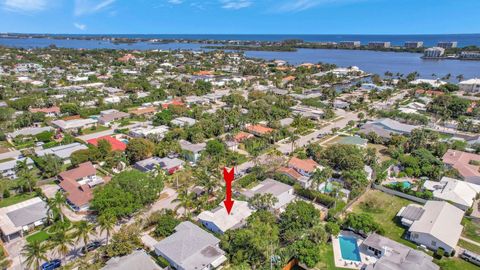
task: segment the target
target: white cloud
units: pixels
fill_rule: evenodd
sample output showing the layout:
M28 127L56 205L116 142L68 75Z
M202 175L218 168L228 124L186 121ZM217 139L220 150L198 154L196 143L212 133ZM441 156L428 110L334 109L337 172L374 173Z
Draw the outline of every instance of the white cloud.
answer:
M168 3L176 5L181 4L185 1L181 0L168 0Z
M79 23L74 23L74 27L75 27L80 30L82 31L86 30L87 26L87 25Z
M278 7L277 11L282 12L297 12L302 11L313 8L318 6L330 4L346 4L363 1L367 1L365 0L287 0L289 1L285 1Z
M117 0L100 0L102 1L96 0L75 0L75 5L74 14L75 16L79 16L91 14L99 12L108 8Z
M230 9L235 10L246 8L252 5L253 3L249 0L220 0L221 4L222 4L222 8L226 9Z
M2 5L4 9L9 11L26 12L32 12L41 11L47 8L47 0L4 0L2 1Z

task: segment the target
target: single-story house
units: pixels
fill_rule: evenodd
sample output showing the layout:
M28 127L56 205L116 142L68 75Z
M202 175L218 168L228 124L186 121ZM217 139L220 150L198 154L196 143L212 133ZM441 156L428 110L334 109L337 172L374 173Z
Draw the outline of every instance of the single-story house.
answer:
M110 259L106 262L105 266L100 269L105 270L159 270L163 269L143 250L134 250L131 254L121 257L114 257Z
M461 222L464 215L463 211L447 202L443 201L427 201L425 205L421 206L416 204L412 204L401 208L397 215L401 219L401 223L408 228L407 238L412 241L420 245L423 245L432 250L436 250L442 247L446 253L452 253L456 247L463 229Z
M57 106L51 106L53 107L43 108L31 108L28 110L32 113L41 113L45 115L47 117L54 117L60 115L61 112L59 107Z
M60 182L59 185L66 194L67 202L73 210L78 211L84 211L88 210L90 201L93 199L93 187L104 183L104 180L100 177L96 175L96 170L91 162L81 163L77 168L63 172L59 174L58 178Z
M129 113L135 116L150 116L154 115L157 111L156 107L142 107L130 110L129 109Z
M345 137L341 137L339 141L338 140L338 144L349 145L353 145L362 148L366 148L369 141L358 136L347 136Z
M33 164L34 164L33 160L29 158L19 158L20 159L11 160L4 162L0 163L0 175L6 178L12 179L12 180L17 178L17 176L15 170L16 165L20 162L22 162L26 159L26 163L29 168L33 168Z
M98 138L87 140L87 143L92 144L90 145L98 146L99 141L104 140L108 142L111 146L112 151L125 151L127 146L126 143L123 142L118 140L117 139L110 136L103 136Z
M442 158L442 161L448 166L456 169L465 181L476 184L480 184L480 155L451 149L449 149Z
M155 253L168 261L172 267L178 270L185 270L214 269L222 265L227 259L224 254L226 253L219 248L220 239L205 231L196 225L188 221L186 221L179 224L175 229L175 233L157 243L155 246Z
M431 181L429 180L425 181L423 188L432 192L434 198L440 200L447 201L451 203L461 209L465 211L471 207L472 207L476 199L477 194L480 193L480 185L475 184L460 180L447 177L443 177L440 181Z
M238 133L234 135L234 140L239 143L247 139L253 138L254 136L255 135L245 132L242 131L238 132Z
M46 127L28 127L21 129L15 131L10 133L7 133L7 136L12 139L17 137L18 136L34 136L43 132L47 132L55 130L52 127L48 126Z
M46 149L36 150L35 153L39 157L51 154L56 156L63 160L65 164L71 163L70 162L70 158L71 154L75 152L80 150L84 150L88 149L88 147L84 145L77 142L71 144L58 146L56 147Z
M149 172L154 170L158 167L166 171L167 173L172 174L176 172L178 170L182 169L185 162L177 158L172 158L166 157L162 158L156 157L153 157L137 162L134 165L135 168L143 172Z
M163 138L165 134L169 131L169 127L164 125L159 126L155 126L147 125L149 126L135 128L130 130L129 135L135 138L144 138L152 136L158 137L159 138Z
M246 125L246 130L250 133L260 137L269 135L270 134L275 131L274 130L274 129L267 127L263 125L248 125L247 127Z
M179 143L183 153L184 157L189 161L196 163L200 157L200 152L204 151L206 148L206 143L203 143L193 144L189 142L184 140L180 140Z
M389 269L402 270L438 270L441 268L433 262L433 258L424 252L413 249L383 236L373 233L368 236L361 244L369 255L377 258L378 260L373 263L366 266L365 270L385 270Z
M84 129L92 127L96 125L98 121L95 119L88 118L86 119L82 119L62 120L55 120L51 122L51 124L65 132L69 132L76 131L80 129Z
M192 118L188 117L177 117L171 121L171 124L182 127L191 126L195 124L196 122L196 120Z
M110 125L112 122L120 120L126 118L128 118L130 115L127 113L116 110L106 110L108 111L103 111L102 110L101 115L98 119L99 124L104 125Z
M24 233L29 231L34 228L43 224L47 217L48 209L47 203L39 197L37 197L12 205L6 207L0 208L0 228L2 239L5 241L9 241L18 237L22 237Z
M379 136L388 140L391 136L391 134L397 134L408 135L415 129L420 128L417 126L401 123L397 121L387 118L377 120L368 122L361 127L359 133L367 134L371 132L375 133Z
M292 186L288 185L272 179L266 179L251 189L247 190L242 193L244 195L248 198L252 198L256 194L272 194L278 200L273 207L273 210L281 211L284 210L287 205L295 199L294 190Z
M226 232L227 230L240 228L246 224L246 219L251 215L253 211L249 207L247 202L241 201L235 201L231 210L231 214L228 214L223 202L216 208L211 211L204 211L198 215L198 220L207 228L213 232L222 234Z

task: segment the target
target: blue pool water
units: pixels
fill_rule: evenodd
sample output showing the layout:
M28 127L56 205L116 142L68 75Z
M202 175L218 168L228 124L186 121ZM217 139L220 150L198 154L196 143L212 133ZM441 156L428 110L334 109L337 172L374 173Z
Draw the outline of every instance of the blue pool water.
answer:
M406 188L411 188L411 183L408 181L403 181L402 183L401 181L403 188L408 189ZM392 182L393 185L395 185L399 182Z
M341 255L344 260L347 260L360 262L361 260L356 238L352 237L343 236L339 236L339 242L341 251Z

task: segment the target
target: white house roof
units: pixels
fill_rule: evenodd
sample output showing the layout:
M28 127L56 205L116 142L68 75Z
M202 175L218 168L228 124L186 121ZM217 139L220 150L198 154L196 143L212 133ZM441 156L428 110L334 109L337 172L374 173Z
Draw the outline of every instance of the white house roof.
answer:
M161 270L162 268L156 264L148 254L143 250L138 250L126 256L120 257L114 257L107 261L106 265L101 270Z
M225 261L224 251L217 247L220 241L220 240L211 234L205 231L196 225L188 221L179 224L175 229L175 233L156 244L155 247L156 254L163 256L168 260L173 262L178 265L183 269L187 270L204 269L206 266L220 264Z
M247 202L241 201L235 201L230 214L228 214L223 203L215 209L211 211L205 211L201 213L197 218L202 221L206 221L214 223L223 233L230 229L237 228L241 226L245 223L247 218L251 215L253 211L249 207Z
M434 197L446 201L450 201L456 204L464 206L468 208L472 206L477 194L480 193L480 185L475 184L451 178L447 177L443 177L439 182L431 181L427 181L424 185L425 188L433 192Z
M88 149L88 147L82 144L78 143L71 143L73 144L64 145L46 149L44 149L36 151L37 156L44 156L48 154L52 154L57 156L62 159L66 159L70 157L72 153L79 150L83 150Z
M97 123L97 121L96 119L92 119L88 118L86 119L76 119L67 121L63 120L57 120L50 122L54 125L64 130L71 129L82 128L85 126Z
M458 84L462 85L473 85L480 84L480 78L474 78L470 79L463 81Z
M12 160L5 162L0 163L0 172L3 171L13 170L19 161L20 162L21 162L25 160L25 158L20 158L22 159ZM27 165L31 165L34 163L32 159L28 158L26 158L27 160Z
M293 194L293 187L275 180L271 179L266 179L256 186L251 189L246 191L243 193L246 197L250 198L257 194L266 194L270 193L279 200L274 206L275 209L278 209L286 205L296 198Z
M33 136L46 131L50 131L54 129L53 128L48 126L46 127L29 127L18 130L15 131L7 134L9 137L14 138L20 135L27 136Z
M458 208L444 201L427 201L423 208L425 210L419 219L413 222L409 229L410 232L415 232L428 234L448 245L452 247L456 247L463 228L461 222L464 212Z

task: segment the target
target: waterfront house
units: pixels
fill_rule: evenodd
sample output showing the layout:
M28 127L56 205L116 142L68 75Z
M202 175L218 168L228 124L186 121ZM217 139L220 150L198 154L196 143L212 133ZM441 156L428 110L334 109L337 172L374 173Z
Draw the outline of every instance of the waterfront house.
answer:
M254 212L249 207L247 202L241 201L235 201L231 210L230 214L228 214L223 202L216 208L210 211L211 210L204 211L198 215L198 220L208 229L215 233L223 234L227 231L231 229L236 229L242 227L246 224L246 219Z
M480 93L480 78L471 78L473 79L466 80L459 83L460 90L469 93L474 93L472 94L479 93Z
M220 239L205 231L196 225L186 220L175 227L175 233L155 244L155 253L167 260L172 267L178 270L183 270L214 269L222 265L228 259L224 256L225 252L219 248Z
M408 227L407 239L435 251L441 247L447 254L451 254L455 249L457 245L463 229L461 222L464 216L464 212L450 203L442 201L427 201L423 206L412 204L401 208L397 215L401 220L402 225Z

